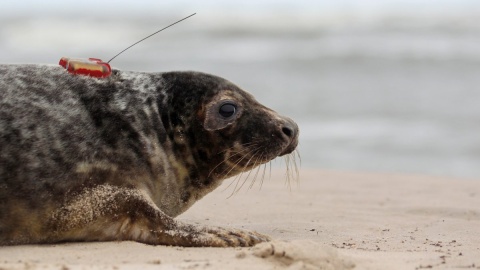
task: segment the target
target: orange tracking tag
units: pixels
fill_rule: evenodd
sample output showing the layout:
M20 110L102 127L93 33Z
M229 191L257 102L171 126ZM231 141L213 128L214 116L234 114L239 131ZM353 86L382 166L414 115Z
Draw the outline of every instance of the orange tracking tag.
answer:
M59 62L59 65L63 67L70 73L78 75L84 75L99 78L103 78L107 77L111 75L111 68L108 63L104 62L100 59L95 58L81 59L76 59L72 58L62 57Z
M59 62L59 65L65 68L69 73L77 75L84 75L93 77L98 78L104 78L110 76L112 72L109 63L118 56L130 48L141 42L146 39L174 25L195 15L196 13L190 15L167 26L144 38L136 42L123 50L112 58L107 62L103 62L102 60L97 58L79 59L75 59L66 57L62 57Z
M69 73L77 75L84 75L93 77L98 78L104 78L110 76L112 72L109 63L118 56L127 50L146 39L174 25L195 15L196 13L190 15L167 26L144 38L140 40L129 46L116 55L107 62L103 62L102 60L97 58L79 59L74 59L66 57L62 57L59 62L59 65L65 68Z

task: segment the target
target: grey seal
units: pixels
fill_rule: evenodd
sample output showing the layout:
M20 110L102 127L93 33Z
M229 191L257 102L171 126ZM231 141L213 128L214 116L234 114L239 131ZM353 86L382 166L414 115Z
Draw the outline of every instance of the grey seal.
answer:
M100 241L131 240L154 245L203 246L250 246L270 238L259 233L218 227L197 227L173 219L219 185L223 180L292 152L297 147L299 130L295 122L258 103L253 96L223 78L199 72L178 72L148 73L113 70L111 77L101 79L69 74L62 67L47 65L0 65L0 245L66 242L64 241Z

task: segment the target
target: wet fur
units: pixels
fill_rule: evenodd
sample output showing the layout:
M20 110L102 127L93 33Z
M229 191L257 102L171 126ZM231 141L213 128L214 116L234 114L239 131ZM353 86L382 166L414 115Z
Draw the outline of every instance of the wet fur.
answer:
M212 75L192 72L149 73L114 71L111 77L104 79L70 75L59 66L25 65L0 65L0 244L49 243L67 241L133 240L145 243L190 246L249 246L269 238L258 233L218 228L199 228L178 222L173 219L221 183L224 179L269 161L277 156L289 153L295 149L298 138L298 128L295 123L256 102L252 96L226 80ZM223 120L214 115L221 100L232 100L238 103L238 116L232 120ZM288 137L282 129L286 126L295 133ZM246 162L257 155L255 165Z

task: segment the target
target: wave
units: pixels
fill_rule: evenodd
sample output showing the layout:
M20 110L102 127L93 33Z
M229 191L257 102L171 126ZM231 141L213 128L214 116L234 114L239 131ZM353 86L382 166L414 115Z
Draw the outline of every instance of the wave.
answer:
M437 60L480 61L480 25L465 19L464 26L460 24L445 23L444 27L434 23L428 31L422 26L401 29L390 26L388 31L385 24L380 23L361 29L357 26L349 28L336 29L325 26L319 27L302 27L300 21L296 27L289 22L290 30L285 27L287 21L279 17L267 27L248 21L248 23L237 22L229 26L226 20L211 19L215 24L204 24L196 22L194 26L173 28L145 42L141 46L164 48L174 47L181 48L193 44L199 47L207 48L216 47L215 53L205 54L208 59L228 59L241 62L254 60L261 61L274 61L281 59L292 61L313 62L327 58L361 59L408 60ZM88 52L111 53L124 47L157 30L158 27L149 22L139 21L129 18L120 21L104 20L66 20L59 18L33 18L29 19L0 19L0 50L5 51L11 50L34 51L77 51L82 54ZM231 50L240 53L232 55ZM453 24L458 29L453 30ZM170 58L168 52L165 57Z

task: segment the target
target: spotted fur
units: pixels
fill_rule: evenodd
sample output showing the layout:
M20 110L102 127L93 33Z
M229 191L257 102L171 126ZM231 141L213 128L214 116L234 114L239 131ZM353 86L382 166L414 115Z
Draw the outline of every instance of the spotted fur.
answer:
M212 75L194 72L145 73L114 70L110 77L103 79L71 75L61 67L42 65L0 65L0 244L49 243L67 241L90 241L133 240L145 243L188 246L249 246L269 238L258 233L218 228L199 228L173 220L227 178L294 151L298 140L298 127L294 122L259 104L252 96L226 80ZM219 108L225 101L235 105L236 110L232 118L219 115Z

